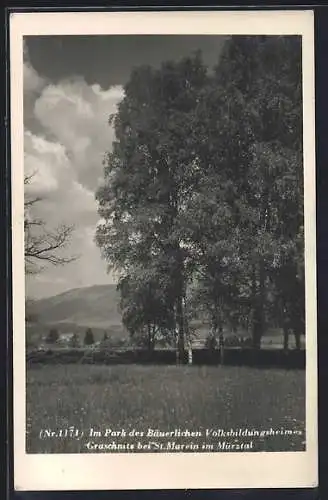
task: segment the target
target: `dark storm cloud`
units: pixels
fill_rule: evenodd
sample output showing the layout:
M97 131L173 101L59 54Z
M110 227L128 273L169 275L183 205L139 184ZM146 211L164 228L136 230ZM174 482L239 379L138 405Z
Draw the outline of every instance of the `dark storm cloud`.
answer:
M97 82L104 90L113 85L124 85L127 81L133 67L145 64L156 66L167 60L177 60L198 50L202 51L204 62L210 66L217 64L225 38L221 36L203 35L194 36L176 35L141 35L75 36L33 36L25 37L27 44L31 64L38 74L49 79L54 83L73 75L83 76L86 82L91 85Z

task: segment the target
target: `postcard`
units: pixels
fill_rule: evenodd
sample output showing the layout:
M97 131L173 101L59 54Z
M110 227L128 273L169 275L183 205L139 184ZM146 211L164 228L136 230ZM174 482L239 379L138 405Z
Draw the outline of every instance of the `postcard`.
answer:
M317 385L314 82L314 41L313 12L309 10L208 11L164 12L17 12L10 15L13 344L14 414L14 481L16 490L105 490L317 487Z

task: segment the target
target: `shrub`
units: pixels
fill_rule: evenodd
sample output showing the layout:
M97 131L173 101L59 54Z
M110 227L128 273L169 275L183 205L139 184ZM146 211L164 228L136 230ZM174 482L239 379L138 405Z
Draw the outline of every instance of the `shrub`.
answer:
M210 350L214 350L218 348L218 343L216 338L213 334L209 334L206 339L205 341L205 345L206 349Z
M252 338L250 337L240 337L236 335L231 336L227 337L224 340L224 346L227 347L252 347L253 343L252 342Z
M84 345L88 346L89 345L93 345L94 343L94 336L92 331L91 328L88 328L86 331L84 339Z
M51 344L53 344L57 342L59 338L59 334L57 330L57 329L52 328L54 329L50 329L49 333L45 340L46 340L46 343Z
M70 347L78 347L79 345L79 339L76 333L74 333L71 338L69 342Z

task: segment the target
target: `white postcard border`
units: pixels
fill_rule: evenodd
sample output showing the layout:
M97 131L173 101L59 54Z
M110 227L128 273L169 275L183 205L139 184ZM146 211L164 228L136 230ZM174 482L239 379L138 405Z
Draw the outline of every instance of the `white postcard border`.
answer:
M313 11L291 11L183 12L139 12L11 13L10 20L11 123L12 214L13 304L14 448L14 485L16 490L78 490L153 489L250 488L317 487L317 360L316 311L315 150L314 108L314 30ZM306 318L307 337L306 342L306 429L307 451L303 452L246 453L140 454L25 454L25 330L24 223L24 181L23 68L23 36L34 35L61 35L76 35L115 34L218 34L223 35L244 34L300 34L303 39L303 85L305 217Z

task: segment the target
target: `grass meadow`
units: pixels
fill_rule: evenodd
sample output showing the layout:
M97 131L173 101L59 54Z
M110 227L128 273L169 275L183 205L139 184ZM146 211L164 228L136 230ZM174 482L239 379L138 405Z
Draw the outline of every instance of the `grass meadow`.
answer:
M26 444L28 453L74 453L89 452L86 447L91 427L105 434L106 429L130 431L134 429L145 432L148 428L171 431L177 428L205 433L207 429L235 430L240 429L257 430L280 429L281 434L267 437L237 438L243 440L253 439L253 451L283 451L304 449L305 405L305 391L304 370L260 369L244 367L214 366L158 366L124 365L105 366L93 365L43 365L27 369L27 418L26 423L27 439ZM84 433L83 438L58 437L58 431L67 429L71 426ZM124 442L131 438L106 436L106 438L94 438L95 442ZM47 429L56 432L56 437L40 439L40 431ZM229 443L238 441L234 438L229 438ZM285 436L284 429L290 433Z

